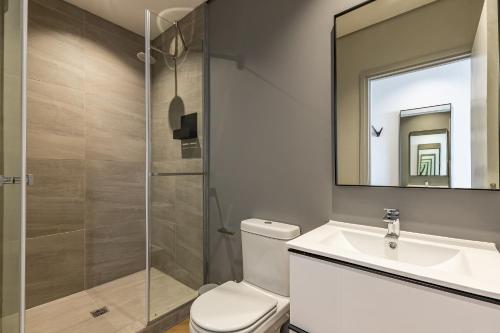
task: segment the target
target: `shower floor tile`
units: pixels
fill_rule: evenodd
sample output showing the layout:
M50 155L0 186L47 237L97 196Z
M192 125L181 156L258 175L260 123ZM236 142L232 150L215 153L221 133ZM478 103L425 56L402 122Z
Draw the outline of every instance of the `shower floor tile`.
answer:
M198 292L184 285L168 275L165 274L160 271L153 268L151 272L150 293L150 319L153 320L160 316L173 310L183 304L185 304L197 298Z
M132 333L140 331L145 325L145 270L78 293L26 310L26 333L61 333L65 332L78 333L82 332L103 333ZM151 312L154 318L155 313L162 315L195 298L196 292L160 271L153 268L151 272ZM96 318L92 317L90 312L105 306L110 311Z

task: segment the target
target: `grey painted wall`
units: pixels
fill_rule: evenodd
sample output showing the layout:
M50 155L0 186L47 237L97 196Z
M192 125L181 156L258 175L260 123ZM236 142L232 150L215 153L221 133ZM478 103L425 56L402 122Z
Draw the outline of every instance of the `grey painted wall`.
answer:
M264 0L212 0L209 5L209 31L211 54L211 143L209 257L209 280L216 281L241 278L241 243L239 233L239 223L243 218L254 217L283 221L301 226L303 233L324 223L331 218L381 227L382 208L387 207L399 207L402 212L402 229L448 236L500 242L500 193L479 191L338 187L332 187L331 96L331 33L334 14L361 2L350 0L276 0L271 3ZM235 236L224 236L216 231L221 225L235 232Z

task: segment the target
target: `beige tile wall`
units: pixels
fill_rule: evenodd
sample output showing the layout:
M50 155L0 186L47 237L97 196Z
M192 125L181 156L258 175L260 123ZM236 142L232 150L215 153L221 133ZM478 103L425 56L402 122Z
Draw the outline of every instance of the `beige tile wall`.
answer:
M153 67L152 76L152 152L153 172L203 172L202 154L203 132L203 55L202 51L203 29L203 7L200 7L180 21L179 25L189 46L189 51L186 57L181 57L178 63L177 98L175 94L175 82L173 67L173 62L156 52L152 54L157 60ZM155 177L152 181L152 260L153 266L172 276L176 279L194 289L199 288L203 282L203 176L189 176ZM198 139L188 140L173 140L172 131L180 127L180 115L198 112ZM172 27L154 40L155 46L168 51L176 31Z
M35 176L35 185L28 188L27 232L27 306L31 307L111 280L143 269L145 264L144 187L145 121L144 116L144 83L143 64L136 59L136 53L143 49L143 38L60 0L29 0L28 79L28 171Z

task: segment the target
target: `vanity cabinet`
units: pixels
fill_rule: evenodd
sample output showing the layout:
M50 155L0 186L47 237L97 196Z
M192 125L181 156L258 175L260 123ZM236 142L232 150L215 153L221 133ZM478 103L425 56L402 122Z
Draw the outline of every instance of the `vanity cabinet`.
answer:
M500 305L490 303L382 275L376 273L345 265L340 262L323 259L306 254L290 252L290 316L291 332L326 333L361 333L365 332L376 333L402 332L409 333L500 333Z

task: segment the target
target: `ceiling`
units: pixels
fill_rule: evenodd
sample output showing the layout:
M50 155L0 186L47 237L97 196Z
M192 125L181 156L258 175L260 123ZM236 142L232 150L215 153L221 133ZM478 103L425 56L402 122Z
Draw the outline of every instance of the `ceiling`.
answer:
M351 33L379 23L386 20L400 15L428 4L437 1L435 0L381 0L367 4L336 19L337 38L347 35Z
M144 36L144 15L145 9L149 9L170 21L180 20L184 16L190 11L207 0L65 0L65 1L94 14L106 20L121 26L126 29L134 32L140 35Z

